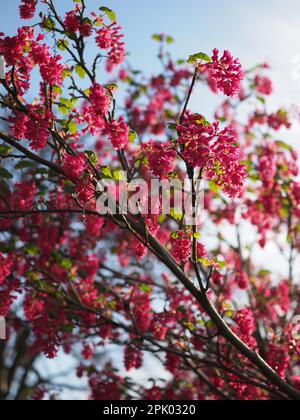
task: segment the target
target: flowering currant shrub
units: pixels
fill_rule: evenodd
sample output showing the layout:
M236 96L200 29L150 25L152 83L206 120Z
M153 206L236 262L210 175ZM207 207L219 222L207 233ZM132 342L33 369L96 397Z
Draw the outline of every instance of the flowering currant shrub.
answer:
M177 62L166 49L173 39L165 34L155 34L152 41L158 43L161 72L150 75L132 67L127 58L123 33L115 12L104 6L92 13L84 0L78 0L61 15L54 0L21 0L20 16L24 23L15 36L0 35L0 56L5 65L0 91L1 118L0 137L0 315L7 318L8 339L0 345L0 399L60 399L64 388L71 393L72 387L45 376L38 363L41 357L53 359L68 355L76 366L72 372L87 399L204 400L300 400L299 339L300 287L295 268L300 246L300 188L297 152L281 138L292 125L293 109L274 109L269 98L274 89L266 63L249 71L228 51L200 52ZM155 211L146 204L151 193L140 191L135 211L121 212L120 196L126 190L131 198L138 192L133 183L140 178L149 186L154 182L185 181L190 185L193 209L200 193L196 186L199 181L203 184L204 213L201 224L190 224L175 206L175 191L169 191L170 212L163 212L163 194L155 194ZM108 180L118 184L117 210L103 214L97 205L103 194L98 185ZM200 96L208 88L219 103L213 118L205 114L205 106L191 110L191 95ZM258 265L256 254L264 255L270 245L275 245L286 262L279 272L266 261ZM141 381L131 379L134 371L143 373Z

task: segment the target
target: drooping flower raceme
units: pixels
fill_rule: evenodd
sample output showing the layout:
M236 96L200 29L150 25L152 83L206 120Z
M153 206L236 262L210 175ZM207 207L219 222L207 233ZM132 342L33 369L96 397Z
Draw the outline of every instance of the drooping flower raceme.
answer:
M183 121L177 128L179 135L179 142L183 150L182 154L187 163L195 168L197 167L202 168L205 172L207 179L213 180L231 197L236 197L241 193L247 172L245 165L241 164L243 156L240 148L235 131L231 128L226 128L221 131L219 122L209 123L200 115L187 112Z
M231 53L228 51L224 51L223 55L220 59L218 48L213 50L212 62L204 66L203 67L203 71L208 73L209 82L211 86L215 86L213 90L222 92L226 95L232 97L236 95L240 92L241 88L241 84L244 76L241 64L239 60L232 57Z
M120 32L122 28L117 24L119 23L115 22L111 25L102 27L97 33L96 42L100 49L110 50L108 52L107 70L110 72L117 66L123 63L125 59L125 45L122 40L123 36Z
M11 258L6 258L0 251L0 285L5 281L7 277L11 272L12 265L12 261Z
M22 3L19 8L20 13L20 17L25 20L28 20L33 18L35 13L37 4L37 0L22 0Z

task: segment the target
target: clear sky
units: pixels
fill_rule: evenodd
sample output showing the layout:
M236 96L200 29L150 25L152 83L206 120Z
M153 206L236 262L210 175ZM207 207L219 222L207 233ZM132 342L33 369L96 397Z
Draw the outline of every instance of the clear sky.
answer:
M176 44L170 48L176 58L186 58L191 54L201 51L208 52L213 48L228 49L240 59L246 69L258 63L267 61L272 67L272 76L275 82L276 89L273 101L274 106L288 105L292 103L300 105L300 66L298 70L298 78L293 73L297 72L297 67L292 64L295 59L300 64L300 0L239 0L123 0L85 0L92 9L105 5L117 11L119 21L123 27L126 38L127 48L131 53L131 60L137 67L151 71L155 70L155 57L157 45L151 40L151 34L164 32L176 38ZM6 2L2 1L2 8L0 16L0 31L13 34L19 24L18 11L19 0L10 0ZM54 0L63 9L72 7L73 0Z

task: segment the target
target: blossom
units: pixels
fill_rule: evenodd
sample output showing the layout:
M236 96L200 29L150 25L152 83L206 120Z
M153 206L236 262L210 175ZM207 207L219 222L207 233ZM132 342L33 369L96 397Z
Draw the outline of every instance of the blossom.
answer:
M291 359L288 353L285 348L277 344L276 344L271 343L270 346L267 360L270 365L278 374L282 379L286 379L287 370L288 370Z
M240 337L250 348L255 349L256 349L257 345L255 338L253 336L255 332L256 328L254 315L252 311L250 309L246 308L237 312L234 319L237 324L237 332Z
M97 45L102 49L109 50L108 53L107 69L110 73L114 68L114 67L120 65L124 62L125 58L125 45L122 40L123 36L120 32L122 28L117 24L119 23L115 22L111 25L102 27L97 33L96 40Z
M11 131L16 138L20 140L26 139L30 141L30 147L34 150L39 151L43 149L47 146L47 142L49 137L49 131L53 117L52 113L39 107L33 106L28 106L28 114L17 112L15 117L10 117Z
M115 150L123 150L128 143L129 139L129 128L125 121L123 117L121 117L117 120L115 120L107 124L107 132L112 145Z
M133 316L138 327L142 332L146 332L150 329L152 319L151 308L151 293L145 293L139 290L136 290L132 297Z
M229 51L224 51L223 57L219 58L219 50L215 49L213 51L212 62L204 66L203 70L208 72L211 86L213 84L216 90L223 92L227 96L234 96L238 94L241 88L241 84L244 76L241 65L238 59L234 59Z
M79 178L81 178L85 170L86 166L86 156L83 152L81 154L74 156L67 154L64 160L63 164L63 168L68 178L76 180Z
M185 160L194 167L202 168L205 172L207 179L212 180L216 180L216 183L231 197L235 197L241 194L247 174L246 167L242 164L243 156L238 141L235 130L229 126L221 131L219 122L209 123L200 115L187 112L182 123L177 126L179 134L179 142L182 146L184 150L182 154Z
M267 120L270 127L276 131L278 131L283 127L290 129L292 125L289 120L288 117L288 113L284 110L282 109L275 113L269 115Z
M142 367L143 361L143 355L141 351L137 348L136 348L131 345L127 345L125 348L124 353L124 365L126 369L127 373L133 369L138 369Z
M176 151L172 149L171 144L164 144L160 142L150 141L149 142L146 147L147 152L148 164L151 171L154 175L160 177L158 178L163 178L174 169L174 160L176 155Z
M80 26L80 22L76 14L76 11L74 10L70 12L67 12L64 21L64 25L67 31L68 32L72 34L72 33L76 33L79 30Z
M90 102L93 107L93 111L97 114L105 115L108 113L110 104L111 104L111 98L108 93L106 89L99 84L95 82L91 88L89 89L90 93L89 96L89 100Z
M177 262L181 264L181 263L185 263L190 259L191 253L191 242L190 238L186 236L184 232L180 231L176 236L177 237L172 238L172 253Z
M180 367L181 361L179 356L170 352L169 351L166 355L166 359L165 364L166 369L171 373L175 375L178 371Z
M0 285L2 284L11 273L11 271L13 263L11 258L9 257L4 257L4 256L0 251Z
M36 9L37 4L37 0L22 0L22 4L19 6L20 16L22 19L27 20L32 19L34 16Z
M263 95L271 95L273 92L273 84L271 80L267 77L261 76L262 75L257 75L255 78L255 83L258 93L262 94Z

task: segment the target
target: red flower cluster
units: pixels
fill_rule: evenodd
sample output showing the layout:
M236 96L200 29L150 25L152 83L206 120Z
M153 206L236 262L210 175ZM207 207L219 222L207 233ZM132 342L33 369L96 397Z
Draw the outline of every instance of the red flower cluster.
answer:
M48 130L51 126L51 123L53 119L52 113L37 106L28 106L28 113L26 114L19 112L17 112L15 117L10 117L11 127L11 131L16 138L20 140L26 139L30 141L30 147L34 150L39 151L46 147L49 136Z
M234 59L229 51L224 51L223 57L219 58L219 50L216 49L213 51L212 62L204 66L203 70L208 72L210 83L215 86L215 90L223 92L226 95L231 97L236 95L240 92L241 88L241 84L244 76L241 65L238 59Z
M145 293L139 290L137 290L132 297L133 313L136 324L142 332L146 332L150 329L152 319L151 306L151 293Z
M53 85L61 85L63 80L63 72L64 68L62 64L59 63L62 57L58 55L55 58L51 55L49 47L45 44L41 44L38 42L34 42L31 49L30 54L31 59L33 60L35 64L39 65L40 69L41 76L46 83ZM42 36L37 39L42 41L43 37Z
M77 180L82 177L86 167L86 156L83 152L80 155L74 156L67 154L64 160L63 167L63 168L68 178L72 179Z
M287 351L281 345L275 344L271 344L270 347L268 357L268 362L270 365L278 374L282 379L286 378L287 369L288 370L291 359Z
M125 348L124 353L124 365L127 372L131 371L133 369L139 369L142 367L143 363L143 355L141 351L137 348L131 345L127 345Z
M273 84L271 80L267 77L261 76L262 75L257 75L255 78L255 83L258 93L262 94L263 95L271 95L273 92Z
M237 197L242 191L247 174L246 167L242 163L242 153L238 143L236 132L231 128L226 128L220 131L218 122L210 124L200 115L187 112L183 121L177 128L179 135L179 142L184 149L183 156L186 161L194 167L204 168L207 179L216 180L217 184L231 197Z
M89 101L93 107L93 110L96 114L107 115L111 102L111 98L108 93L106 89L99 84L95 82L92 87L90 87Z
M237 324L237 332L240 338L251 348L255 350L257 348L257 344L255 339L253 336L255 332L256 328L255 323L255 319L253 314L251 310L247 308L240 310L235 316L235 321Z
M163 178L174 169L174 160L176 156L176 151L172 149L171 145L153 141L149 141L146 147L147 152L147 156L150 170L156 176L162 179Z
M108 123L106 127L108 135L112 145L115 150L123 150L128 143L129 139L129 134L130 130L123 117L121 117L117 120L111 121L112 122Z
M115 66L117 66L123 63L125 59L125 45L122 40L123 36L120 32L122 28L117 24L119 23L115 22L111 25L102 27L97 33L96 42L98 46L102 49L109 50L108 54L107 69L109 72L113 70Z
M181 263L185 263L190 260L191 252L191 242L190 238L183 232L181 231L175 236L177 237L172 238L172 253L177 262L181 264Z
M19 6L20 16L22 19L27 20L32 19L34 16L36 10L37 4L37 0L22 0L22 4Z
M12 266L12 259L9 257L4 257L4 256L0 251L0 286L6 279L6 278L10 275Z

